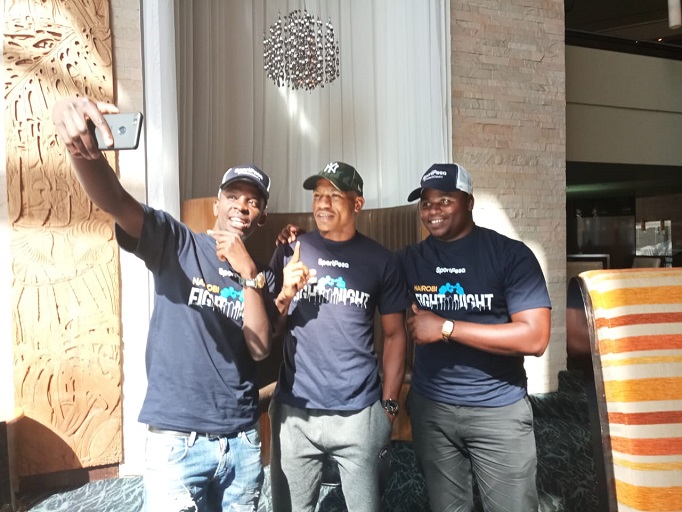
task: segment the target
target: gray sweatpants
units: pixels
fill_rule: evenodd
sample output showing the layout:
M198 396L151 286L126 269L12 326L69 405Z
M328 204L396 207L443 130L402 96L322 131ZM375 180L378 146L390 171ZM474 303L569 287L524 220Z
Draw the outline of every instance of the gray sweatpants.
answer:
M355 512L379 512L381 499L380 476L388 473L390 436L392 427L379 401L360 411L330 411L297 408L272 400L269 410L272 429L271 460L272 503L274 512L314 512L319 495L325 453L331 455L338 463L342 489L348 510Z

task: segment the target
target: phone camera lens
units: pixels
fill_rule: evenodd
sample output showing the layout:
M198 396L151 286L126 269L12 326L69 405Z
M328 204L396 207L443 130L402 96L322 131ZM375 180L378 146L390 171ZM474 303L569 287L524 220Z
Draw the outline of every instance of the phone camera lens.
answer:
M118 134L121 135L125 134L126 132L126 127L124 126L120 126L118 129Z

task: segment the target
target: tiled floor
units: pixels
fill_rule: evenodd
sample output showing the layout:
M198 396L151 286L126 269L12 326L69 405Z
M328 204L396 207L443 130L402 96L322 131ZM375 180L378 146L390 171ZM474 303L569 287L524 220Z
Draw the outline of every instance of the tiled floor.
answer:
M535 417L535 428L538 451L538 486L541 503L540 512L580 512L597 510L595 475L586 398L580 381L568 373L560 376L560 392L531 396ZM139 512L142 506L142 478L121 478L94 482L75 489L49 495L23 497L24 510L35 512L62 511L67 512ZM382 509L387 512L429 512L423 478L418 470L410 443L399 442L394 444L391 462L391 471ZM323 486L317 512L346 512L341 487ZM266 476L258 512L268 512L272 510L270 496L269 476L266 467Z
M139 476L134 478L123 478L95 481L74 489L47 495L25 496L21 500L23 506L20 510L47 512L136 512L142 510L142 480Z

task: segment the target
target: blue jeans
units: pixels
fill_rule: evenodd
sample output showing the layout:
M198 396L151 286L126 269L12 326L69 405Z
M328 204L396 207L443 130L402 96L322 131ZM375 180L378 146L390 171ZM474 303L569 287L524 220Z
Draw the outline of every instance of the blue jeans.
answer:
M263 478L260 450L261 446L258 423L254 427L233 436L173 435L148 431L146 443L146 469L144 477L145 507L146 512L201 512L256 511Z

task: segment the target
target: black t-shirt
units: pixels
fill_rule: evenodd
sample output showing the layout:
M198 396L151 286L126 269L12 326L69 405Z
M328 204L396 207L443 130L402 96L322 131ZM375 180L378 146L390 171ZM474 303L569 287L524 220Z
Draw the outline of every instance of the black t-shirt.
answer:
M544 278L538 261L526 245L488 229L475 226L471 233L460 240L445 242L430 237L418 244L410 246L399 252L410 290L419 307L430 310L446 319L468 321L483 324L498 324L511 322L510 315L525 310L551 306ZM522 357L496 355L454 342L438 341L416 347L412 387L420 394L433 400L458 405L497 407L512 404L526 395L526 376Z
M301 260L310 268L317 270L317 284L307 284L291 302L284 348L284 360L276 392L277 399L296 407L329 410L360 410L379 400L381 392L377 358L374 348L374 321L375 309L382 315L404 311L409 304L409 294L396 256L378 243L358 233L350 240L342 242L328 241L316 231L299 236ZM281 270L289 261L293 250L291 245L278 247L270 263L277 277L281 281ZM280 281L275 290L281 290Z
M243 294L232 267L216 258L216 240L206 234L194 232L168 214L143 205L146 212L140 240L133 239L116 227L117 240L122 248L141 258L154 276L154 305L149 327L146 351L146 363L148 386L139 421L164 429L215 433L235 433L255 423L257 419L258 391L255 384L255 363L247 349L242 332ZM266 274L269 289L264 289L264 299L272 319L275 313L271 291L274 285L274 276L266 266L258 265Z

